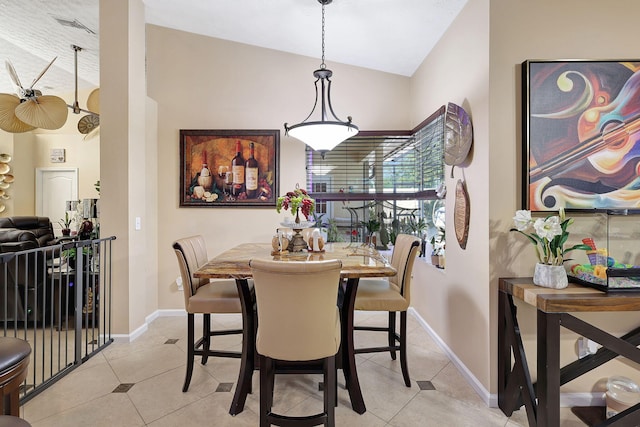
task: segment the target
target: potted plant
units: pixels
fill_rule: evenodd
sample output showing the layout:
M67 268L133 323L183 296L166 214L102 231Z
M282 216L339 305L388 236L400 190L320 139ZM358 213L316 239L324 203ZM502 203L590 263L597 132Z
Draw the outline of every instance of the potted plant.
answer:
M339 242L344 241L344 240L340 234L336 220L333 218L329 218L327 222L326 229L327 227L327 242Z
M431 260L433 265L439 268L444 268L445 260L445 250L446 238L445 231L444 227L437 227L436 232L431 238L430 242L432 247Z
M584 244L577 244L565 248L569 235L568 227L574 222L573 218L566 217L564 209L561 207L557 215L549 215L543 218L532 219L531 211L525 210L517 210L514 219L515 227L510 229L523 235L534 245L538 261L535 267L533 280L535 285L558 289L562 289L568 285L568 280L564 266L564 262L570 259L565 256L572 250L591 250L591 246Z
M72 220L69 216L68 212L65 212L65 216L64 220L62 220L58 221L62 229L61 230L63 236L69 236L71 231L70 226Z
M71 269L75 270L77 266L77 248L73 247L68 249L64 249L61 253L62 257L66 260L68 265ZM92 252L91 247L83 247L82 250L84 269L88 270L91 262Z
M367 221L361 221L361 225L365 227L367 234L365 243L370 244L376 247L376 239L374 233L378 232L381 227L381 222L374 218L371 218Z
M407 226L412 234L422 238L423 232L427 229L428 225L426 221L422 217L418 218L413 214L411 214L411 218L408 219Z

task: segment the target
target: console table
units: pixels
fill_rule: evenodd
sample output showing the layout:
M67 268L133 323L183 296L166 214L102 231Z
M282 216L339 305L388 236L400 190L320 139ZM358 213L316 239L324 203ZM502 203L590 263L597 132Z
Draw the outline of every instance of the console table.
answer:
M556 290L533 285L532 278L499 278L498 323L498 405L507 417L524 404L530 426L558 427L560 416L560 386L621 355L640 364L640 327L618 338L568 313L640 311L640 292L608 293L571 283L566 289ZM533 385L524 351L517 319L517 308L513 302L514 297L537 309L537 383ZM561 326L602 345L596 353L575 361L560 368L560 330ZM640 403L605 421L602 425L617 425L621 426L640 425Z

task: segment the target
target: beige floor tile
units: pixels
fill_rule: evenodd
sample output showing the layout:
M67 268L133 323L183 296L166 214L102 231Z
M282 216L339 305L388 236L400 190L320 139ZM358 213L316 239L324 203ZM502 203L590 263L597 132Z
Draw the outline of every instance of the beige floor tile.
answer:
M385 421L377 417L368 411L361 415L353 411L348 400L348 395L345 395L347 400L340 399L338 407L335 408L335 420L337 426L360 427L375 427L388 425ZM301 402L289 411L282 414L284 415L295 416L312 415L323 411L323 398L322 393L309 397Z
M182 393L186 364L186 317L160 317L150 325L147 331L132 343L115 342L23 406L20 413L35 427L116 426L178 426L183 427L208 425L225 426L256 426L259 420L259 372L255 371L253 377L253 393L247 397L244 412L232 418L228 413L234 393L240 365L239 359L211 358L204 367L197 357L189 392ZM336 426L357 426L502 426L515 427L527 425L525 409L517 410L509 420L496 408L488 408L452 363L413 317L408 316L408 357L412 388L405 387L398 360L392 361L387 353L357 355L358 374L367 410L362 416L353 411L342 373L338 372L338 406L336 410ZM321 375L279 375L276 380L274 410L286 414L303 415L322 411L322 393L317 389ZM388 316L385 312L357 312L356 323L384 325ZM239 315L213 316L212 328L240 328L242 322ZM384 335L358 331L356 338L363 344L385 345ZM241 336L213 339L218 348L241 350ZM585 425L567 408L561 408L561 427L575 427ZM431 380L436 391L420 391L415 380ZM134 383L127 393L112 393L120 383ZM230 392L215 392L219 383L234 383ZM202 317L196 315L196 328L201 331ZM179 340L174 344L164 344L170 338Z
M170 338L160 332L160 331L150 328L150 329L133 341L129 343L123 343L117 342L106 347L103 351L105 358L110 361L116 360L120 358L128 357L137 352L143 352L147 351L151 348L156 347L163 346L167 339Z
M123 393L112 393L102 397L72 408L68 410L60 412L37 422L31 422L32 427L84 427L88 426L97 427L111 427L115 426L122 427L144 426L145 425L142 419L128 397Z
M444 426L467 427L503 427L508 420L504 415L491 412L466 403L434 390L435 391L421 391L406 406L403 410L390 421L389 425L400 427L428 426L439 427Z
M121 383L135 383L184 365L186 363L183 352L174 345L165 344L160 346L156 346L134 352L127 356L117 358L109 362Z
M31 422L40 420L71 409L109 394L117 387L120 382L109 365L105 363L101 363L80 371L75 371L63 378L46 390L32 399L23 406L23 413L26 419Z
M197 356L195 364L203 368L210 375L219 382L236 382L238 378L241 363L239 358L227 358L217 357L209 358L206 365L201 365L201 358ZM241 347L240 345L225 349L227 350L241 351ZM259 372L255 372L255 376L257 376ZM185 365L186 363L186 354L185 356Z
M449 363L433 378L432 382L436 389L442 393L458 400L463 401L467 404L482 408L488 408L484 402L453 364L454 363Z
M135 406L145 422L149 423L207 396L215 391L218 383L199 366L194 366L194 374L187 392L182 393L182 386L184 379L184 369L179 367L135 384L127 393L132 402ZM161 394L156 390L165 390Z
M183 427L220 426L230 427L241 426L249 426L254 427L258 425L258 415L247 408L241 413L236 416L231 416L228 412L232 396L230 393L214 393L210 395L173 412L158 420L148 424L151 427L174 427L178 426Z
M580 420L572 411L571 408L560 408L560 427L584 427L585 423ZM510 417L506 427L525 427L529 425L527 421L527 417L526 412L524 406L519 410L514 412L511 417Z
M357 366L360 383L366 407L368 411L385 421L389 422L418 392L418 387L414 386L410 388L406 387L400 376L395 372L368 361Z
M433 379L450 362L447 356L440 352L434 352L422 347L411 345L407 345L407 362L410 378L412 381L412 386L416 386L416 381L428 381ZM396 360L393 360L388 352L376 353L368 360L381 366L396 372L398 380L404 384L400 362L399 353L396 353Z

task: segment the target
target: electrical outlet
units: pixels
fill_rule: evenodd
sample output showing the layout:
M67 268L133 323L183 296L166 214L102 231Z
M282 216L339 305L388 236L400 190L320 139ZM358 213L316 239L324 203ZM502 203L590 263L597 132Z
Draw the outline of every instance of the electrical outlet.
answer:
M176 280L176 283L179 291L183 291L183 287L182 280L181 276L178 276Z

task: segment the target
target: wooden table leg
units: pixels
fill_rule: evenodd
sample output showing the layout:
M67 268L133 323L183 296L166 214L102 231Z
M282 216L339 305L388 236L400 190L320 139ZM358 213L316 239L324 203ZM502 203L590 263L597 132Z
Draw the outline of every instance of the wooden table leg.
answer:
M255 320L254 299L250 290L247 279L236 279L236 283L242 307L243 333L241 364L236 388L229 413L235 416L243 411L246 400L247 394L251 392L252 384L252 377L255 366L255 343L256 335Z
M560 423L560 326L561 314L553 313L547 313L537 310L537 375L538 423L538 427L558 427Z
M353 334L354 320L354 313L355 299L359 282L359 278L349 278L346 285L341 313L342 343L342 367L353 410L360 414L366 413L366 407L363 398L358 378L355 361L354 340Z
M509 417L524 404L526 409L529 426L533 427L537 425L537 407L534 390L521 338L517 317L517 308L513 302L512 296L499 291L498 316L498 404L505 415ZM512 351L514 358L513 365L511 360Z

